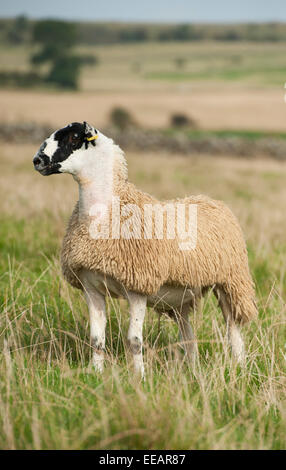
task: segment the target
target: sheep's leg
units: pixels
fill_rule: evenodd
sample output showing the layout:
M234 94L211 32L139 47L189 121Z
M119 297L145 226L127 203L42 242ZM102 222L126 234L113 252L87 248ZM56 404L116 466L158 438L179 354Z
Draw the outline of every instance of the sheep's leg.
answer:
M234 357L237 362L243 363L245 356L245 351L243 338L242 338L239 327L235 323L232 313L230 302L227 294L221 289L216 289L215 293L218 299L219 303L221 309L227 326L227 330L228 340Z
M105 300L104 296L94 289L85 289L85 297L88 305L90 317L90 331L91 345L93 349L92 358L92 364L97 372L102 372L104 364L105 337L106 319L106 313Z
M227 323L228 339L231 347L233 356L234 356L235 360L241 364L244 362L245 356L245 350L244 343L239 327L235 324L233 320L232 320L228 322Z
M186 356L193 366L195 365L195 361L197 354L197 342L191 325L189 319L190 305L184 305L182 308L180 313L176 311L175 317L179 328L180 334L181 339Z
M128 298L130 310L130 323L128 333L128 344L133 357L133 361L135 372L140 374L143 379L144 377L144 365L142 353L143 333L143 326L145 314L146 309L147 297L131 292L129 292L127 296Z

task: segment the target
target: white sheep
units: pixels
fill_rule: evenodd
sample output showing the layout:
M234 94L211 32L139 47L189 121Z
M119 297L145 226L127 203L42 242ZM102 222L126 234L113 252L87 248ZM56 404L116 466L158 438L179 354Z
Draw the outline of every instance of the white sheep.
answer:
M217 297L227 325L229 339L234 356L242 362L244 355L244 345L237 325L256 317L257 313L253 283L249 272L247 252L243 235L237 220L229 209L220 201L216 201L204 196L191 197L161 203L153 197L140 191L128 181L126 161L122 150L112 141L87 123L72 123L54 133L42 144L33 161L35 169L43 175L58 173L71 173L79 186L79 200L75 207L67 229L62 248L62 267L64 276L73 286L83 290L89 308L93 353L92 362L97 371L103 371L106 321L105 296L124 297L128 300L130 309L130 321L128 340L133 357L135 370L143 376L144 370L142 351L142 333L146 304L159 312L166 312L177 321L187 356L194 360L196 347L196 342L188 317L191 308L196 308L198 299L212 288Z

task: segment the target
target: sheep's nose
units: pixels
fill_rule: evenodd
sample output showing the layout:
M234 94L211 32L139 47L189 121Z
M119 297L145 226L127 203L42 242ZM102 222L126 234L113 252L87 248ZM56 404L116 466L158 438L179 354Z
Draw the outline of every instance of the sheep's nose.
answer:
M38 155L34 157L33 162L35 168L37 168L42 162L43 164L43 162L42 158Z

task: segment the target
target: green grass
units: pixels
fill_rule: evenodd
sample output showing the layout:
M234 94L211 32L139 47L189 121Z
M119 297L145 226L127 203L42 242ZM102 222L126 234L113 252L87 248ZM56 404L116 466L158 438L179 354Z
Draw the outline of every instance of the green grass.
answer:
M222 138L239 138L244 139L250 141L256 141L261 139L265 139L269 138L286 140L286 132L278 132L260 131L244 129L233 129L235 130L227 129L214 130L194 129L184 129L180 130L172 128L169 128L162 131L160 131L167 135L174 136L179 133L184 133L188 137L193 140L195 139L198 140L211 137Z
M260 316L257 323L244 327L248 356L246 368L234 366L224 340L225 328L214 299L208 297L205 302L203 315L196 315L193 319L199 342L200 364L195 376L184 361L178 342L176 326L166 318L158 331L158 317L150 310L145 324L144 339L144 352L147 378L143 384L134 379L125 358L125 341L128 325L127 309L124 302L108 301L107 351L106 370L101 378L87 367L90 356L88 314L81 293L67 286L62 279L58 260L60 240L53 226L53 216L47 212L26 220L16 220L11 217L3 217L0 229L1 265L0 373L0 448L31 449L223 449L285 449L285 308L282 298L286 289L283 268L286 248L281 246L271 254L267 251L258 253L253 245L249 250L251 268L256 279Z
M145 78L149 80L159 80L175 82L199 81L203 80L222 81L238 81L253 80L258 83L277 84L281 84L285 81L286 67L272 67L266 68L266 66L259 68L260 67L255 68L239 67L238 68L225 65L224 67L214 68L210 68L203 71L195 72L167 71L150 72L145 75Z

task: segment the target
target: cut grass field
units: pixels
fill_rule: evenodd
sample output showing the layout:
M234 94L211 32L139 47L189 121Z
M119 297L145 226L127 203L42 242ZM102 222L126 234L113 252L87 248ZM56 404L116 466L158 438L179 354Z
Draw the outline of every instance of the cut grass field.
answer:
M191 118L196 122L200 129L207 130L235 130L239 129L252 132L285 132L286 108L284 101L284 91L282 87L278 89L264 90L259 89L247 90L214 88L206 89L193 89L164 91L164 88L158 91L145 89L138 91L114 91L113 93L106 91L72 93L56 91L24 91L0 90L0 99L3 119L7 122L33 121L37 123L53 124L59 128L73 121L88 121L100 130L110 123L110 112L117 107L123 107L132 115L139 126L148 129L169 128L172 114L182 113Z
M243 328L247 351L247 364L243 369L233 364L225 339L225 325L214 298L210 296L205 300L202 314L193 315L191 319L198 337L200 362L195 376L184 361L175 325L164 317L159 328L157 316L149 309L144 328L144 353L146 368L146 379L144 384L134 380L125 357L125 340L129 323L126 302L108 299L107 351L106 368L102 377L98 377L87 367L90 356L88 312L81 293L68 286L62 279L59 263L59 250L66 223L77 195L76 183L67 174L44 178L33 171L31 161L36 148L30 145L1 145L0 153L0 245L1 249L0 384L0 449L285 449L286 347L285 295L286 291L285 263L286 249L285 239L286 221L284 206L286 167L283 163L258 159L251 161L227 158L171 156L145 153L128 155L130 179L143 189L163 198L202 193L225 200L238 216L247 237L251 270L255 279L259 311L258 321Z

